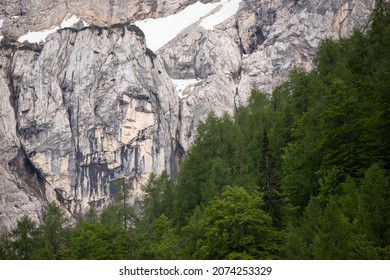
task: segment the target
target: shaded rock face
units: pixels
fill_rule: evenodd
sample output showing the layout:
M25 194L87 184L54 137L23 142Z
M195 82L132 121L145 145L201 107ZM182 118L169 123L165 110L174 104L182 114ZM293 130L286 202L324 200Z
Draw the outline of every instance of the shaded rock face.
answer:
M17 121L16 123L14 108L11 106L13 98L12 93L12 86L9 78L8 71L11 63L12 53L9 51L1 51L0 54L0 148L0 227L4 226L8 228L15 225L18 219L24 215L28 215L32 219L37 222L41 222L41 209L47 205L47 200L45 194L45 187L44 183L37 175L34 169L26 157L23 148L20 144L16 131Z
M6 117L13 116L13 127L5 128L9 146L15 146L15 150L9 157L8 162L15 160L19 142L30 165L37 173L42 184L46 189L43 197L61 202L72 214L81 213L90 207L102 208L110 202L114 181L119 178L130 178L133 189L133 201L137 200L141 194L140 185L147 175L153 172L158 173L165 169L171 171L175 169L174 153L175 145L173 138L177 125L178 99L171 82L155 55L146 48L144 40L135 26L126 25L121 28L111 29L92 29L76 32L72 30L64 30L51 36L40 52L20 49L14 52L10 63L11 97L14 101L14 113L7 99Z
M135 204L142 198L141 184L151 172L158 173L165 169L175 176L177 164L194 139L197 124L205 119L210 110L221 116L225 112L232 114L240 105L245 105L253 87L269 92L286 77L293 66L309 70L314 68L314 54L321 41L326 38L336 39L349 35L354 27L367 27L373 3L368 0L306 0L298 1L276 0L242 0L237 14L209 31L199 26L199 22L187 28L155 54L148 49L144 37L138 28L127 24L104 28L94 26L83 30L63 30L49 36L44 46L34 47L30 45L0 49L0 225L12 226L25 214L37 221L41 221L41 211L51 201L56 201L75 216L83 213L91 206L101 209L110 203L115 180L128 177L132 186L132 199ZM129 19L167 16L196 1L107 1L93 0L80 3L72 1L31 1L2 1L0 12L6 19L1 30L20 35L28 29L39 30L59 23L69 11L91 22L108 24ZM195 80L178 95L171 80Z

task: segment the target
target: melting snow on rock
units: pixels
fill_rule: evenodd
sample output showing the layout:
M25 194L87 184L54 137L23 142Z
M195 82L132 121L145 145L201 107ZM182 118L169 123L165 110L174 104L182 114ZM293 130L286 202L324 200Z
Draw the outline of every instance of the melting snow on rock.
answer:
M68 14L64 19L59 26L53 26L52 28L41 31L31 32L20 37L19 37L18 41L22 43L22 42L27 41L30 43L38 43L43 42L45 41L47 36L53 33L62 28L67 28L75 26L79 21L80 23L80 18L74 15ZM84 21L82 21L83 26L88 26L88 24Z
M209 3L205 4L197 1L195 4L188 6L183 10L176 14L162 18L156 19L147 19L135 22L136 25L141 28L145 35L147 44L152 51L156 51L173 39L183 30L193 24L197 23L201 26L207 29L213 29L215 25L219 24L235 14L238 11L239 5L242 0L223 0L216 3Z
M194 85L198 83L201 82L196 79L190 79L186 80L182 79L183 80L177 79L171 79L173 83L180 98L184 97L183 96L183 93L187 86L196 86Z

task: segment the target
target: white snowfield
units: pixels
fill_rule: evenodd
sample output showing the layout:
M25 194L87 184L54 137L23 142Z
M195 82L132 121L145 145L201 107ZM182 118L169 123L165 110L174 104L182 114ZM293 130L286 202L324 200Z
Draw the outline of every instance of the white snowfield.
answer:
M30 32L20 37L19 37L18 41L22 43L22 42L27 41L30 43L38 43L43 42L45 41L47 36L55 32L60 29L72 27L80 21L80 18L74 15L68 14L61 23L61 24L57 26L53 26L52 28L46 30L34 32ZM84 27L89 25L84 21L82 21Z
M145 35L148 48L155 52L160 48L176 37L180 32L191 25L200 21L199 25L207 29L213 29L215 25L219 24L226 20L230 17L237 13L241 0L221 0L220 2L214 3L209 3L205 4L198 1L194 4L188 6L183 10L176 14L162 18L154 19L147 19L140 21L136 21L134 24L141 28ZM216 13L212 13L215 9Z
M215 13L209 16L208 16L201 21L200 26L204 27L206 29L212 29L217 25L223 22L231 17L237 13L241 0L230 0L226 1L221 1L224 3L219 3L223 5L221 9Z
M135 22L135 23L145 34L147 44L150 49L155 52L160 48L176 37L181 31L189 26L198 22L199 25L207 29L212 29L216 26L235 14L238 11L239 5L242 0L221 0L220 2L203 4L205 3L198 2L187 7L179 13L162 18L156 19L151 18ZM41 31L31 32L20 37L17 41L22 42L27 41L30 43L37 43L44 42L47 36L62 28L72 27L73 26L80 21L80 18L72 14L68 14L60 25ZM82 20L83 26L89 26L86 22ZM0 29L1 27L4 20L0 20Z

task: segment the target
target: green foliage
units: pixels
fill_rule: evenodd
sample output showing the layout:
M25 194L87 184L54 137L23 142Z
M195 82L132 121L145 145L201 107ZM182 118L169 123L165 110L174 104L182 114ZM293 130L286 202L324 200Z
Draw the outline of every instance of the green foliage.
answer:
M120 227L112 227L99 223L92 223L81 221L76 226L68 235L66 245L59 253L59 259L77 259L81 260L98 259L127 259L132 257L131 250L133 246L131 235Z
M173 222L166 217L165 215L161 215L155 222L153 232L155 244L153 249L154 249L155 258L160 259L181 259L181 253L182 249L181 245L178 241L182 238L177 234L173 226Z
M279 254L280 239L277 231L272 228L272 219L262 210L263 202L259 193L248 194L243 187L228 187L221 198L213 200L206 208L201 220L201 225L204 230L204 234L197 243L197 249L194 255L196 258L207 259L236 259L242 257L244 258L269 259L277 258Z
M66 219L62 210L56 204L52 203L49 206L48 211L44 215L44 222L41 228L43 234L43 238L45 242L45 248L44 253L47 254L43 257L46 259L54 259L59 251L63 247L65 240L65 227Z
M166 171L163 171L159 176L151 174L147 183L143 187L144 194L143 205L143 221L148 225L153 225L154 221L163 215L169 219L173 219L174 203L174 183L169 177Z
M11 248L11 253L9 257L12 259L20 259L24 260L31 259L37 259L40 257L38 252L41 247L40 231L39 230L36 223L27 216L23 216L18 222L16 228L12 229L11 234L11 241L12 239Z
M390 191L389 176L387 171L374 164L366 172L362 182L361 193L362 210L361 217L362 222L361 227L366 235L378 246L383 247L390 244Z
M176 224L184 225L196 206L205 204L216 195L224 188L224 183L228 184L230 170L228 170L226 163L231 162L231 148L229 131L232 125L232 120L226 115L220 119L213 114L210 114L205 123L200 123L197 132L198 134L196 139L189 151L187 156L181 164L181 170L178 176L175 194L176 200L174 218ZM228 176L223 181L215 178L216 173L225 174ZM213 191L207 187L209 183L214 184Z
M133 180L132 178L128 179L120 178L114 181L115 192L114 199L114 203L109 206L102 214L101 221L107 225L115 226L119 226L126 230L129 228L133 227L138 223L138 219L133 207L130 205L129 201L131 194Z
M325 209L323 215L319 217L317 224L318 226L318 231L313 241L313 254L315 259L353 259L354 257L352 253L353 243L356 239L352 232L352 226L342 213L340 207L335 200L331 200Z

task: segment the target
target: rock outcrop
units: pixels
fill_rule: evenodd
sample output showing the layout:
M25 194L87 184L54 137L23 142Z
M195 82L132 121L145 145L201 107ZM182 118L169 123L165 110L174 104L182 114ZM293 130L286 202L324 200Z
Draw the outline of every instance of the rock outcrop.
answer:
M241 34L251 34L243 40L243 52L250 55L243 58L242 65L242 77L239 88L239 92L248 92L250 88L254 86L261 90L268 92L287 77L289 71L295 66L309 71L314 68L314 58L315 52L320 43L326 38L339 39L350 35L354 27L362 29L367 28L374 2L369 0L341 0L329 1L325 0L305 1L296 1L281 0L277 1L262 1L256 6L257 1L247 1L247 6L240 11L237 18L242 18L241 24L238 19L238 27ZM247 11L252 11L254 6L256 17L248 22L249 17Z

